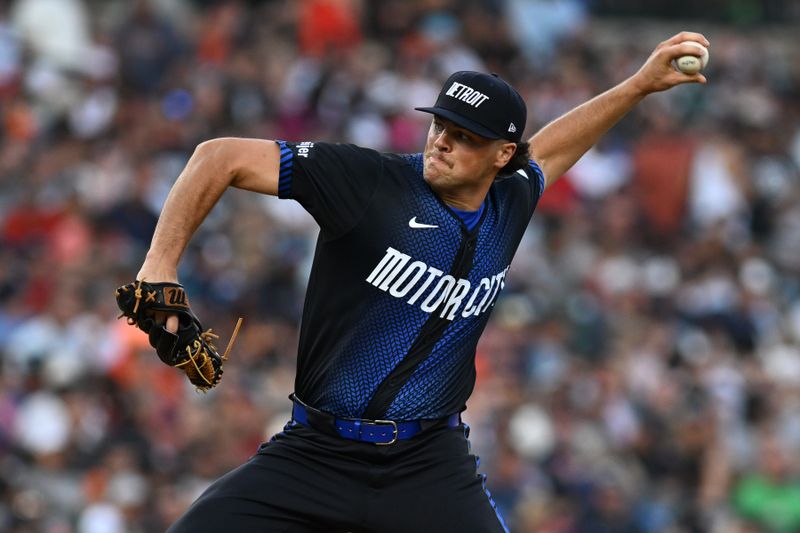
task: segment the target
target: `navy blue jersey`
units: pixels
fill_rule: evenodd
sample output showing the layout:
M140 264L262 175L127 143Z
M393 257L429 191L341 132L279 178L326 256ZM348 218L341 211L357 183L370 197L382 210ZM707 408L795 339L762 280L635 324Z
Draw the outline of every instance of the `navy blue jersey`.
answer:
M545 185L537 164L494 182L489 191L479 223L470 231L453 211L441 201L422 177L422 154L406 155L385 154L351 145L279 142L281 153L279 197L298 200L321 226L306 295L301 327L295 392L303 402L342 417L406 420L437 418L463 410L475 383L474 351L500 290L514 254Z

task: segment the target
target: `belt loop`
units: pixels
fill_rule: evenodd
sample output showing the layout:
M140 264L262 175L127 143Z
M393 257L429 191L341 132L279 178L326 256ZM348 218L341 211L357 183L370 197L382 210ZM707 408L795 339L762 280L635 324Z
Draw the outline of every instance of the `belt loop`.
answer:
M355 420L353 421L354 429L354 433L353 438L356 440L361 440L362 428L362 422L359 420Z

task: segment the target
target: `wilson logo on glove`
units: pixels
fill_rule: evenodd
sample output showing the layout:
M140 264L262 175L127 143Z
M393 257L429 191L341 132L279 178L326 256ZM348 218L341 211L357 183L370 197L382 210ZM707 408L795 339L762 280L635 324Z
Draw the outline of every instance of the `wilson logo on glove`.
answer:
M167 365L179 368L185 372L191 383L204 392L218 384L223 373L222 364L226 360L237 335L243 319L239 318L224 354L220 356L213 342L218 336L209 329L204 331L202 325L190 308L185 290L181 284L168 282L152 283L139 280L120 287L115 292L117 304L122 313L118 318L126 317L128 324L135 326L148 334L149 342L155 349L160 359ZM168 331L165 326L166 317L175 314L178 318L178 328L176 333Z
M164 289L165 294L167 297L167 301L168 305L176 306L189 307L188 299L187 298L184 289L180 288L168 288L170 287Z

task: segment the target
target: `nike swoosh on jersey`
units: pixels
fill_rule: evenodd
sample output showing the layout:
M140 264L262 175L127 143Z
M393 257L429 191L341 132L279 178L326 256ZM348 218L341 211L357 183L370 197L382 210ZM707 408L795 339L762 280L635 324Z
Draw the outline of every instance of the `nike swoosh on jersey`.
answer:
M438 225L433 225L421 223L416 221L416 216L409 220L409 227L417 229L430 228L438 228Z

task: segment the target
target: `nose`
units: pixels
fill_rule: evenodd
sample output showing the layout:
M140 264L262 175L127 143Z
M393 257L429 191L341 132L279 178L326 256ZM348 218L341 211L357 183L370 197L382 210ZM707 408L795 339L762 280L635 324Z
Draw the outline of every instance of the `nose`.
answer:
M437 150L444 152L449 152L451 149L450 140L448 136L446 131L441 131L435 138L433 145Z

